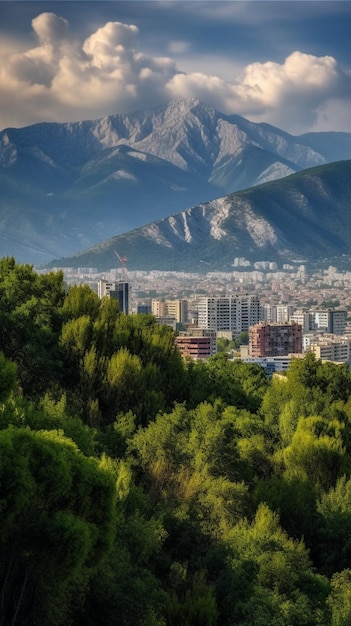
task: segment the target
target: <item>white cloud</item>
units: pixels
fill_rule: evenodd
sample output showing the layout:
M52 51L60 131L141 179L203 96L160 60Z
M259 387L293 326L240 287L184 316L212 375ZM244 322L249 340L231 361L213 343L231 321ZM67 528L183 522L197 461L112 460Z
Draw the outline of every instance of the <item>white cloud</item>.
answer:
M253 63L247 66L235 81L226 81L216 76L209 76L203 73L178 74L172 77L167 86L169 93L174 97L198 97L211 102L215 106L228 113L237 113L248 117L254 121L266 121L291 131L301 132L315 123L320 116L324 105L331 97L339 101L340 110L347 104L343 105L344 95L351 87L351 78L339 68L336 60L330 56L318 57L295 51L285 59L282 65L271 61L263 63Z
M55 14L46 12L39 15L32 20L32 27L37 36L40 43L44 44L54 44L55 42L59 42L64 39L68 31L68 22L63 18L56 16Z
M31 22L38 42L36 46L14 52L13 43L4 40L0 48L0 127L25 125L39 121L70 121L95 118L109 114L158 104L172 98L198 98L226 113L238 113L254 121L265 121L294 132L302 132L311 128L336 128L333 112L338 111L338 123L349 129L349 117L346 113L350 93L351 77L340 69L335 58L328 56L318 57L295 50L282 64L271 61L250 63L238 73L238 65L233 61L233 74L228 80L228 59L225 60L227 80L217 74L212 65L211 70L191 71L191 57L187 60L187 72L180 72L172 58L146 55L138 49L139 31L138 26L116 22L108 22L80 43L70 36L67 21L51 13L41 13ZM187 43L173 40L168 49L174 54L186 55Z

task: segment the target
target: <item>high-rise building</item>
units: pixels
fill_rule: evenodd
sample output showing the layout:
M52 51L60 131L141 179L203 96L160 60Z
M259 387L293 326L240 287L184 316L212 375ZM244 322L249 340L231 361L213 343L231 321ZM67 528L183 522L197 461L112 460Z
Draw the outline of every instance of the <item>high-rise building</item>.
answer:
M98 294L99 298L108 297L118 300L119 308L120 312L128 315L129 309L129 286L128 282L123 281L111 282L104 280L100 280L98 283Z
M263 357L282 356L294 353L302 353L302 325L295 323L288 323L282 324L261 322L250 327L249 332L249 353L251 357Z
M262 317L264 321L269 322L273 322L284 323L289 321L292 314L294 310L293 306L289 305L272 305L266 304L262 306Z
M347 310L331 310L331 317L330 332L334 334L341 335L345 332L347 324Z
M116 282L111 282L104 279L102 279L98 281L98 296L100 299L104 297L109 297L110 291L112 289L114 289L115 283Z
M121 312L125 314L128 314L129 310L129 286L128 282L123 281L119 281L115 283L115 289L110 291L110 298L114 298L118 301L120 313Z
M137 314L150 314L152 313L151 304L138 304L137 307Z
M248 331L250 325L260 322L260 301L258 296L254 295L238 295L214 297L203 297L199 298L197 306L198 310L198 327L205 328L219 331L224 330L231 331L234 336L238 336L241 332Z
M347 321L347 310L337 310L325 309L323 310L317 310L312 312L313 325L313 329L335 334L342 334L345 332Z
M289 321L301 325L303 332L308 332L313 329L313 319L312 315L310 311L300 309L296 309L289 317Z

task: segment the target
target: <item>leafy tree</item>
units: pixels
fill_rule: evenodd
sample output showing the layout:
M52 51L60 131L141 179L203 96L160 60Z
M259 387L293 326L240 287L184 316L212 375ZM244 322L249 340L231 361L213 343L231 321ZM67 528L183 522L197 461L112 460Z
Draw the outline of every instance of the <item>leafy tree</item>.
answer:
M64 297L63 273L50 273L45 276L38 276L30 265L17 265L12 257L0 260L0 348L6 357L16 363L18 370L18 378L24 392L32 397L46 389L49 384L53 385L61 377L61 363L58 345L58 336L61 324L60 310Z
M14 389L16 384L17 378L17 368L15 364L5 358L3 354L0 351L0 401L2 402L7 399L10 394Z
M93 322L98 315L100 307L100 301L96 293L92 291L88 285L70 286L62 307L63 320L66 321L79 318L83 316L88 316Z
M331 626L347 626L350 624L351 616L351 569L346 569L333 575L331 581L331 592L328 600L328 604L331 610L330 623Z
M322 489L328 489L336 483L337 478L346 471L350 471L350 460L343 445L341 424L334 425L333 432L330 432L328 421L322 418L312 418L300 419L291 443L284 451L284 459L287 467L288 475L296 473Z
M107 364L105 394L106 401L105 408L105 414L108 420L114 419L118 413L126 412L134 407L138 400L139 388L142 365L139 357L130 353L127 348L121 348L118 352L113 355Z
M316 524L316 529L318 533L318 548L319 564L322 569L329 575L336 571L340 571L347 568L351 562L351 480L345 476L341 476L336 483L336 485L327 492L321 495L318 504L317 509L321 517L318 526Z
M286 476L277 474L273 474L266 479L261 479L257 484L255 488L253 498L258 505L264 502L268 505L270 509L278 514L282 528L287 532L289 536L299 540L303 539L309 548L313 548L316 537L316 531L318 515L317 512L317 500L319 493L317 488L303 476L296 474Z
M236 339L235 338L234 344L234 348L239 349L241 345L248 345L249 343L249 335L248 331L242 331Z
M25 429L10 428L0 432L0 480L3 487L0 504L2 524L0 539L2 556L0 568L1 593L1 612L3 623L39 624L66 624L73 599L72 594L76 586L85 584L94 570L110 551L112 543L115 514L114 503L114 483L109 474L99 469L97 462L82 455L73 443L52 431L31 432Z
M300 625L325 624L323 613L318 616L318 610L325 601L329 590L327 580L313 573L306 548L303 543L294 541L281 529L277 515L272 513L266 504L260 504L254 520L251 524L243 518L230 533L229 540L234 552L233 567L242 567L243 562L247 560L253 564L252 573L254 577L254 583L244 601L236 606L236 612L232 617L234 623L247 626L254 624Z

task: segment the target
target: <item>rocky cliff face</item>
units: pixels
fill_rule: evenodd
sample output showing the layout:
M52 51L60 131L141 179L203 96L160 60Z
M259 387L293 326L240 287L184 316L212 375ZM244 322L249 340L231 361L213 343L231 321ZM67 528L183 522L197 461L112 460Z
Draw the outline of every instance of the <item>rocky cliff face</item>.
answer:
M181 270L190 272L213 271L230 271L235 257L244 257L252 261L275 261L282 263L298 258L311 262L325 262L329 258L335 260L351 253L351 161L343 161L310 169L285 178L197 205L189 209L108 240L75 256L64 259L62 264L68 266L87 265L97 267L102 271L113 267L114 248L128 255L128 268L133 269Z

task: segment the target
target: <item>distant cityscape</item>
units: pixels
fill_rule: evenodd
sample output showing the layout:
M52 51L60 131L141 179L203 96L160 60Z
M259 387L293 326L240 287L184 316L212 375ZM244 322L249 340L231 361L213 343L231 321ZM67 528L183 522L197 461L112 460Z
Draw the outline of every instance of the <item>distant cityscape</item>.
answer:
M290 264L278 269L276 263L268 261L250 265L246 258L234 259L233 272L198 274L182 272L141 271L126 271L125 262L121 268L112 268L108 272L98 273L95 268L62 268L67 285L88 284L100 297L112 297L118 300L120 309L124 313L149 313L154 315L159 323L171 326L176 333L176 341L183 356L194 359L205 359L216 354L218 339L226 341L232 358L240 358L247 362L260 364L268 374L288 369L292 358L311 352L323 360L351 364L351 270L340 270L332 266L319 271L309 272L303 263ZM247 333L247 342L235 349L229 345L240 337Z

